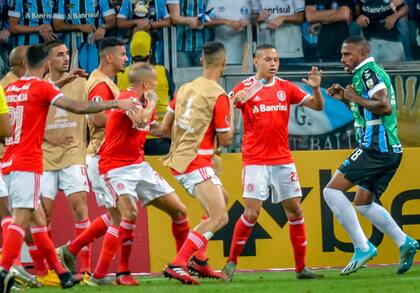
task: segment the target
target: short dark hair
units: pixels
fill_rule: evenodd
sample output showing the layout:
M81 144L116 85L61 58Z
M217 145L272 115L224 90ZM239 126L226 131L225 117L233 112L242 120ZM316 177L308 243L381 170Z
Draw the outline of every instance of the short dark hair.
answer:
M351 36L347 38L343 41L343 43L352 44L360 44L367 45L369 44L366 38L362 36L356 35L355 36Z
M209 43L205 43L202 48L202 52L204 57L208 56L213 55L223 50L224 51L226 51L224 46L222 43L218 42L207 42Z
M124 40L120 38L116 37L106 37L100 42L99 47L99 54L100 54L107 49L110 48L118 46L124 46L125 44Z
M56 40L52 40L45 43L44 44L47 48L49 53L51 53L51 50L56 47L61 46L66 44L62 41L58 39L54 39Z
M223 44L219 42L208 42L203 45L202 50L202 57L205 62L206 65L220 65L221 58L219 54L219 53L223 52L223 53L227 52Z
M28 68L31 69L38 69L43 65L45 61L48 56L48 47L43 44L39 44L37 45L33 45L28 47L26 54L26 59Z
M273 45L269 44L261 44L258 46L257 47L255 50L254 55L255 57L257 53L258 52L262 50L271 49L277 50L276 49Z

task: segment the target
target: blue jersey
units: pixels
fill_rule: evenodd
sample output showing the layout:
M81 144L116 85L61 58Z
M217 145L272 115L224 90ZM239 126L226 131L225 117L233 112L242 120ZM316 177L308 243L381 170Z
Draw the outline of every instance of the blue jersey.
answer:
M84 24L91 24L95 29L106 22L103 18L116 13L108 0L55 0L55 5L53 17L55 19L60 19L65 21L66 23L75 25ZM80 48L81 44L89 42L89 38L88 34L79 32L68 32L62 34L64 43L65 42L69 49L75 48Z
M9 7L8 16L20 19L19 20L19 24L29 26L39 26L43 24L52 24L52 16L54 5L54 1L50 0L9 0ZM44 40L39 33L35 32L36 33L14 35L14 40L15 46L27 45L31 45L38 44L44 42Z
M211 32L208 28L200 29L192 29L186 25L179 25L176 27L177 33L177 50L183 52L192 52L201 51L203 44L211 40ZM180 10L180 15L186 17L196 17L206 11L205 0L166 0L166 4L179 4Z

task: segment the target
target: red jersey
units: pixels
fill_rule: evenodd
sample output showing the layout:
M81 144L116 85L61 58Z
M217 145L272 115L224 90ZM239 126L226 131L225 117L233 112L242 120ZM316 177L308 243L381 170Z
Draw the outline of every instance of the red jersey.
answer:
M13 136L6 138L5 144L5 148L1 166L3 170L3 174L8 174L13 171L21 171L43 174L43 155L42 146L47 116L50 104L54 104L55 101L63 96L60 90L50 82L33 77L24 77L19 80L11 84L6 87L6 96L13 126Z
M241 110L244 122L244 132L242 144L242 151L243 165L272 165L293 163L293 161L289 147L288 138L288 126L291 104L299 104L303 102L305 98L311 96L289 81L274 77L273 81L269 84L267 84L245 103L238 102L235 106ZM237 92L253 84L256 80L255 76L247 79L241 82L230 92L229 97L233 97Z
M98 84L89 92L89 98L88 96L89 101L104 101L113 100L114 98L114 96L111 90L105 82L102 82Z
M211 167L212 165L211 159L214 153L215 141L216 132L227 132L230 130L230 126L228 122L228 117L229 113L230 105L227 95L220 95L215 104L213 112L213 116L209 126L197 151L197 155L187 168L184 173L186 174L198 169L205 167ZM169 104L168 111L175 113L175 98ZM175 175L181 174L172 169L172 173Z
M144 161L144 145L146 141L146 137L149 131L150 125L156 123L156 114L154 113L149 125L141 129L134 127L132 120L127 116L126 111L122 111L118 109L112 109L107 114L107 120L105 130L105 139L100 149L99 172L100 174L104 174L113 169L134 164L138 164ZM129 89L121 92L117 99L121 100L133 98L138 98L137 94ZM139 107L144 107L148 104L145 104Z

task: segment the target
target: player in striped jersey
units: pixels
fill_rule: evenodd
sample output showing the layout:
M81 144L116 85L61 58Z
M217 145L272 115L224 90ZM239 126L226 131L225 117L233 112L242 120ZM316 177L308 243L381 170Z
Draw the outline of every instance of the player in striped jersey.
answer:
M89 72L98 67L99 61L96 55L94 56L89 55L89 50L84 49L89 47L84 44L92 44L103 39L108 29L113 29L116 25L115 11L108 0L54 0L55 4L53 15L53 24L57 32L62 32L62 38L71 52L73 60L77 55L74 53L78 52L79 63L83 67L83 63L88 62L88 68L86 68Z
M52 15L54 4L54 2L50 0L9 0L9 9L8 13L10 25L10 31L14 36L14 46L33 45L52 40L56 38L52 25Z

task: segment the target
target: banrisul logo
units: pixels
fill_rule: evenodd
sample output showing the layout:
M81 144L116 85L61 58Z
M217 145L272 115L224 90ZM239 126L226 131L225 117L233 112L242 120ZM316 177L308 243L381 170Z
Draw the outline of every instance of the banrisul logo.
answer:
M254 105L253 108L253 113L256 114L254 113L272 112L283 111L287 111L287 105L278 104L276 105L267 105L261 104L259 105Z

